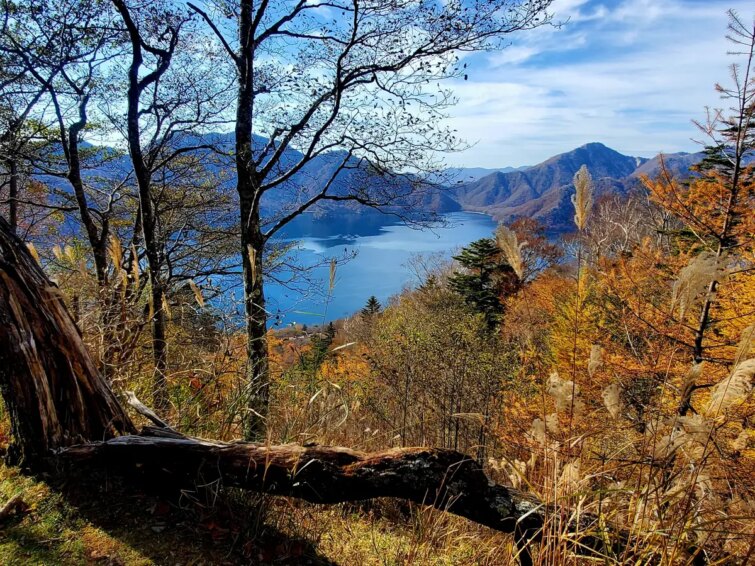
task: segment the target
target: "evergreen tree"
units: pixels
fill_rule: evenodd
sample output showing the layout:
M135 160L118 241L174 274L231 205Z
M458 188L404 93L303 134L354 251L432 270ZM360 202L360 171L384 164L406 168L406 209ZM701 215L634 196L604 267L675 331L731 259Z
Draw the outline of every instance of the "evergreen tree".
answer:
M375 315L380 313L382 306L378 300L373 294L368 300L365 306L361 310L361 315L363 319L370 319Z
M418 287L419 292L424 292L426 293L435 290L439 287L438 279L436 275L432 274Z
M332 343L336 335L336 330L332 321L330 322L329 322L325 332L326 336L327 344L328 348Z
M449 284L452 290L461 295L466 303L476 311L483 314L489 327L493 328L499 324L504 310L501 299L516 290L517 278L513 269L506 261L494 240L490 238L484 238L476 241L463 248L461 253L453 258L464 268L464 272L455 272L449 279Z

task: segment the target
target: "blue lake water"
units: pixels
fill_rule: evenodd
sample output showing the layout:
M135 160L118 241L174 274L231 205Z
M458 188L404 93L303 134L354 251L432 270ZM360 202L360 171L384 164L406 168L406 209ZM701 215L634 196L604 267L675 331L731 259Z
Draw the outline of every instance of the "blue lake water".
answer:
M290 263L310 267L305 273L293 267L281 269L279 273L280 282L267 281L265 291L271 326L280 327L295 323L313 325L348 316L362 308L372 294L385 305L389 297L398 293L407 286L418 284L417 278L407 263L414 254L441 254L448 258L462 247L478 239L491 236L497 224L487 215L459 212L444 215L442 224L419 230L401 223L393 217L381 215L352 215L329 220L317 219L310 215L300 217L290 224L281 235L282 242L298 242ZM335 281L332 293L328 293L331 257L337 259Z

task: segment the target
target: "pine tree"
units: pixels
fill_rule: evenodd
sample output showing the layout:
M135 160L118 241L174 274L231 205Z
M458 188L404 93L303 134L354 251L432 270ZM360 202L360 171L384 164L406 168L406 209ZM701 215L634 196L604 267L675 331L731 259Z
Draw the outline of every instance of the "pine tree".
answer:
M335 338L336 334L336 330L332 321L331 320L326 328L325 335L326 335L327 345L330 346Z
M378 300L373 294L368 300L365 306L361 310L361 315L363 319L370 319L381 312L382 306Z
M515 291L518 280L514 271L504 258L500 250L493 239L485 238L476 241L464 248L460 254L454 257L466 271L456 272L449 278L450 288L463 297L466 303L476 311L483 314L489 327L493 328L499 324L504 310L501 299Z
M312 335L311 342L311 349L300 356L300 361L299 365L301 369L316 372L328 357L330 353L329 350L334 340L336 333L336 329L331 321L323 331L316 332Z

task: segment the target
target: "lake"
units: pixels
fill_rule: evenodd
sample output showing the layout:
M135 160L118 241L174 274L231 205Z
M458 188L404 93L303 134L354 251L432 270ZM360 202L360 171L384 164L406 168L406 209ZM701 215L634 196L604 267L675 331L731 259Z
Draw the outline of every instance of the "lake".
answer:
M396 218L379 214L361 215L346 215L335 220L316 219L313 215L304 215L296 219L281 232L282 243L296 244L290 265L279 270L279 282L269 281L266 286L267 307L270 314L270 327L280 327L292 324L314 325L348 316L361 309L372 294L385 306L389 297L398 293L408 285L415 285L419 283L407 262L415 254L441 254L448 258L462 247L478 239L491 236L496 227L496 222L486 215L458 212L443 215L443 223L421 230L403 224ZM331 257L337 259L334 288L328 295ZM293 265L300 265L310 268L302 272Z

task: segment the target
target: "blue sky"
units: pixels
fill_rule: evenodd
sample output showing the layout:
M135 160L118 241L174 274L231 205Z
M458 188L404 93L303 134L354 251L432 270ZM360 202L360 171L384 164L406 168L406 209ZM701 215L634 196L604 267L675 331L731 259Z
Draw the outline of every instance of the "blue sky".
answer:
M447 157L450 165L493 167L530 165L593 140L599 141L625 154L650 157L660 152L695 151L700 147L692 140L701 138L691 120L705 118L705 106L717 107L721 105L713 84L729 82L731 64L738 59L727 54L731 47L725 38L728 19L726 11L733 8L745 22L751 22L755 12L753 0L556 0L551 9L557 21L567 21L560 29L546 27L516 35L506 50L468 56L469 80L451 83L459 99L449 121L466 141L477 144L468 151Z

